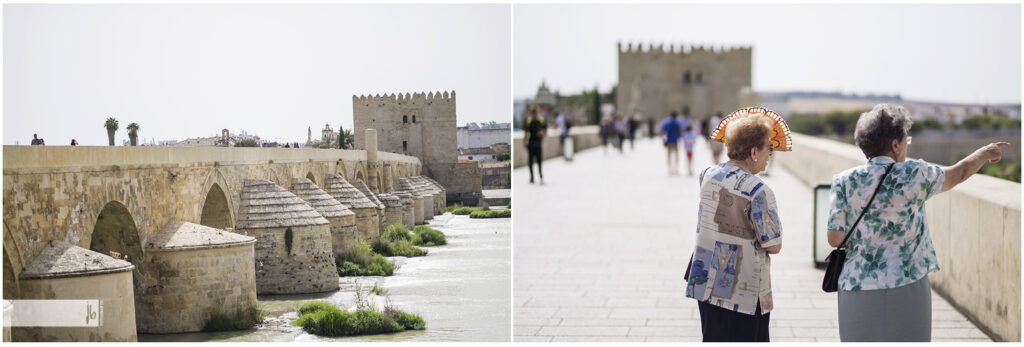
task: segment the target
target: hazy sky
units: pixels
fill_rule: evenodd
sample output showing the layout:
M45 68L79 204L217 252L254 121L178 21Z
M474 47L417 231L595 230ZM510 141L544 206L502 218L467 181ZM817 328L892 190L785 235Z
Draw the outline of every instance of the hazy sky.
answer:
M315 137L326 123L352 128L352 95L455 90L457 94L457 122L509 121L511 88L510 5L333 5L3 5L3 144L28 144L33 133L38 133L51 145L67 145L73 137L83 145L107 145L103 121L112 114L120 123L116 144L128 137L124 127L132 121L141 124L140 138L162 140L217 135L223 127L235 132L244 130L267 139L304 142L310 125Z
M598 85L606 92L617 82L617 64L616 41L672 44L753 45L753 88L757 91L783 91L794 90L900 94L906 99L972 103L1019 103L1021 92L1021 12L1019 4L976 5L880 4L858 5L744 5L740 4L717 5L514 5L514 94L517 98L534 96L542 79L565 95Z

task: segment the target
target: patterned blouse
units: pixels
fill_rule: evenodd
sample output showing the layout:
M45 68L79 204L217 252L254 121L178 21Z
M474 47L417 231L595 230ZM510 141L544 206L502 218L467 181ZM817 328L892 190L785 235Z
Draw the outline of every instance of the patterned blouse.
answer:
M686 291L687 297L748 315L754 315L759 301L762 314L769 313L773 308L770 275L770 259L765 248L781 244L781 226L773 193L757 176L730 164L725 163L707 168L701 175L701 194L696 245Z
M896 163L878 192L872 205L846 243L847 256L839 281L839 289L845 291L887 289L914 283L929 273L940 270L925 220L924 204L927 199L940 192L944 184L945 174L942 168L920 160L908 160L902 163ZM887 166L896 161L888 156L879 156L869 159L866 165L849 169L835 176L832 183L827 229L847 232L863 210L874 191Z

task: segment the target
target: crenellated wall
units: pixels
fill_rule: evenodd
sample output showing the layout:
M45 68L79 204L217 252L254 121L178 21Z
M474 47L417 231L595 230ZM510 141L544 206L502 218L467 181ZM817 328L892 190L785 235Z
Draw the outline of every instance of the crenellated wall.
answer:
M924 206L928 225L941 270L928 276L933 288L973 322L999 341L1020 341L1021 337L1021 184L988 176L976 174L950 191L939 194L927 201ZM775 152L774 160L809 185L830 181L836 173L865 163L866 159L857 146L793 133L793 152ZM914 158L912 146L908 157Z
M671 44L666 48L664 44L640 44L628 43L624 46L620 41L617 48L618 58L618 88L616 94L616 110L625 114L640 113L645 119L652 118L659 121L673 111L682 112L685 107L693 119L702 120L717 113L728 114L742 106L738 100L740 91L743 87L750 86L752 81L752 47L720 47L697 45L679 45Z

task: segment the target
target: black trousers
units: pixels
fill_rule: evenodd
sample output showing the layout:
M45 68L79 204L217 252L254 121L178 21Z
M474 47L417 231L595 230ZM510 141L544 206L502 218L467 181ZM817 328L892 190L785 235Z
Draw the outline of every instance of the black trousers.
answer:
M756 312L753 316L725 309L705 302L699 302L698 306L700 314L703 339L703 342L769 342L769 319L770 313L762 315L758 301Z
M542 146L528 146L528 161L530 176L530 182L534 182L533 165L534 161L536 161L538 174L542 180L543 176L541 165L542 161Z

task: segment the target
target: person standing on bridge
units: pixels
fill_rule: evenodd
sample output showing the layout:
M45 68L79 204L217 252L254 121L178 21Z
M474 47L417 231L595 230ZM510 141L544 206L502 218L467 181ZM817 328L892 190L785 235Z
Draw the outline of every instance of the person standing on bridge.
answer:
M536 107L530 109L530 117L526 123L526 142L528 153L528 162L530 175L530 179L529 183L534 183L533 165L536 160L537 170L540 179L540 183L543 184L542 161L543 160L542 153L543 139L546 135L546 126L542 118L538 117L538 112Z
M662 121L660 131L663 135L664 144L667 149L669 174L673 175L678 173L679 154L678 149L678 143L682 130L678 117L678 113L672 111L669 117ZM673 163L673 157L674 156L675 160Z
M712 156L713 162L717 165L720 161L721 154L723 151L723 143L712 140L708 141ZM722 120L720 112L716 115L711 117L708 121L708 126L707 128L709 132L719 126Z
M829 244L835 247L843 246L847 253L838 281L838 311L840 339L844 342L929 342L931 338L931 291L927 274L940 270L926 222L924 206L926 200L961 183L974 174L987 162L996 163L1002 158L1001 149L1010 143L1002 142L987 145L950 167L940 167L921 160L906 160L911 138L908 133L913 121L908 111L902 105L878 104L872 110L861 115L855 127L855 142L867 158L867 163L835 175L832 182L827 225Z
M782 229L774 193L756 174L763 171L775 148L791 150L791 141L775 141L772 121L783 122L781 118L770 117L767 109L756 107L736 111L726 121L728 126L712 134L712 140L724 140L728 148L728 162L708 167L700 175L700 204L695 248L686 277L687 283L685 295L698 301L703 342L769 342L769 314L773 308L769 254L778 254L782 246Z

